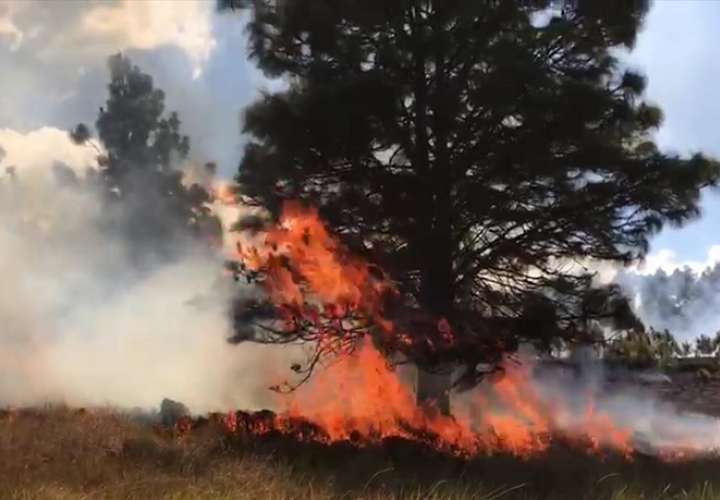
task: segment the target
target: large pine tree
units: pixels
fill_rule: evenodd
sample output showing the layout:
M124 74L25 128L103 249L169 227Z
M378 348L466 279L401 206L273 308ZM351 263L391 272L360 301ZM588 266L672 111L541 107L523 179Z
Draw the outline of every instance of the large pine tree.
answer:
M611 49L632 46L648 4L638 0L554 2L546 1L445 0L224 0L225 6L251 8L253 16L249 25L250 55L268 76L285 78L289 85L286 91L264 95L246 111L244 131L250 138L236 179L247 199L277 214L284 199L297 199L312 204L349 247L383 266L401 286L408 303L449 321L459 341L442 351L416 351L413 358L424 368L467 364L467 378L473 379L478 362L498 359L486 340L496 339L497 351L510 350L523 337L547 343L556 338L577 339L592 318L615 315L622 304L614 290L591 290L591 276L569 263L594 259L628 262L645 254L649 238L666 223L680 224L698 214L699 189L717 182L718 166L699 155L687 160L659 152L651 138L661 121L661 110L642 101L645 79L637 73L623 69ZM431 376L420 375L419 399L434 396L447 409Z

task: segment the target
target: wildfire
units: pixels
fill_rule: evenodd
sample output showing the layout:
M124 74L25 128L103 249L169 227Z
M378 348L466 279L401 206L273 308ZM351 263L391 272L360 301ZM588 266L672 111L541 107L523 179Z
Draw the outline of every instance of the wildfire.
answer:
M226 205L232 206L236 206L238 202L236 193L233 190L232 186L228 183L216 180L215 179L210 190L213 194L214 199L220 203Z
M317 371L308 382L281 399L282 412L245 419L245 428L256 434L275 431L321 442L351 441L360 446L395 437L418 441L444 452L466 457L501 452L527 457L544 451L556 440L594 452L609 450L629 456L633 453L632 432L598 409L591 396L580 410L562 401L549 400L541 394L531 380L532 364L506 363L503 376L494 383L485 383L448 416L422 409L416 405L413 390L406 385L373 344L371 334L354 337L351 349L337 351L332 363ZM245 269L266 274L263 286L285 320L288 331L292 331L300 320L316 324L321 313L341 323L348 312L358 311L369 317L385 336L395 336L398 342L409 342L410 336L400 331L383 316L383 294L394 293L393 285L366 262L350 254L326 228L315 210L306 208L297 203L287 203L276 225L252 241L237 245L237 260ZM452 329L445 319L438 321L439 338L452 342ZM313 340L318 343L331 342L339 330L329 327ZM233 429L241 427L237 420L233 420Z
M266 287L276 304L300 306L305 302L305 293L309 293L323 304L355 309L360 308L379 313L380 299L392 286L386 281L373 276L367 263L348 254L320 221L316 210L303 208L299 203L286 203L279 224L266 233L260 245L253 245L248 248L238 245L238 256L243 264L252 270L266 269L268 276ZM301 290L300 281L306 283L306 291ZM295 277L289 268L296 272ZM291 266L284 266L289 261Z

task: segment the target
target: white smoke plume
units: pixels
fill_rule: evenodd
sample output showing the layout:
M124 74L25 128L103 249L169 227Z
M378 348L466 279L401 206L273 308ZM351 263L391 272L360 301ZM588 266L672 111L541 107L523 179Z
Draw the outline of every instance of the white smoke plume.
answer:
M667 389L671 383L679 383L657 373L647 372L638 374L620 370L610 371L599 362L593 362L586 359L581 366L582 370L579 377L557 371L547 371L537 374L533 379L532 384L542 400L564 410L557 413L559 429L569 432L582 432L587 412L591 411L600 418L606 417L615 427L630 433L632 446L639 451L651 454L683 450L689 452L708 453L720 450L720 419L681 407L677 402L662 398L660 392Z
M709 246L705 260L682 260L672 250L662 249L652 252L642 260L625 267L617 263L589 260L564 264L566 269L595 273L594 285L602 286L614 283L619 285L630 302L635 313L645 326L661 331L667 329L680 342L691 342L701 335L713 337L720 329L720 317L716 312L720 307L720 245Z
M254 345L231 346L225 340L232 335L228 309L236 285L222 275L222 257L200 248L184 248L180 259L171 263L158 262L149 272L138 273L127 256L128 241L100 229L95 220L102 207L98 195L89 185L59 186L52 172L68 172L52 162L60 158L80 176L88 162L85 148L73 145L62 131L48 129L25 135L0 134L4 157L0 165L0 392L0 406L61 402L77 406L103 405L154 408L166 397L183 401L194 412L240 408L272 407L272 393L267 389L276 374L289 365L285 350Z
M530 349L521 353L517 361L528 370L527 378L512 391L506 391L498 397L491 382L481 384L478 388L459 395L453 399L454 414L472 416L477 401L491 401L491 412L512 417L531 426L541 422L553 431L572 437L592 436L598 444L612 447L618 432L627 437L627 442L634 450L651 455L660 455L670 458L679 458L720 451L720 419L682 406L671 398L663 397L663 392L671 389L671 385L682 382L654 372L636 372L608 367L586 350L572 363L562 364L542 362ZM488 406L482 406L476 416L481 420L488 410ZM690 379L683 382L693 384ZM510 363L510 369L517 365Z
M624 289L633 304L635 311L645 324L659 330L667 329L680 341L692 341L700 335L714 336L720 329L720 317L716 312L720 306L720 245L710 247L705 261L679 261L671 251L663 250L650 255L643 263L625 271L619 272L615 279Z

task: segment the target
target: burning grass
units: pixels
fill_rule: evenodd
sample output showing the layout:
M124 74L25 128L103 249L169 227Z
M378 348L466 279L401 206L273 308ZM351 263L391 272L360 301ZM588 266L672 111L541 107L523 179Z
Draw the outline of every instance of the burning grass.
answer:
M504 377L492 387L494 402L481 395L463 406L465 410L452 418L418 407L412 390L402 383L379 349L378 344L397 353L431 350L437 353L459 341L446 318L437 318L437 332L408 334L385 314L384 297L398 293L380 270L348 252L327 229L315 211L295 203L287 203L277 224L245 244L238 243L235 258L240 269L265 276L261 283L275 311L275 321L253 324L265 341L278 343L301 342L315 347L307 365L296 364L294 370L304 376L299 384L285 383L276 386L281 393L283 387L295 390L291 398L282 402L286 407L275 423L279 429L296 419L306 420L321 430L326 443L353 438L370 445L389 437L410 438L443 452L466 458L494 452L506 452L525 457L546 450L551 444L550 436L561 432L578 447L595 451L608 448L625 455L632 453L631 430L623 428L608 415L597 411L592 400L579 412L560 400L548 403L534 390L529 370L502 362ZM506 412L497 412L497 401Z
M398 438L386 439L376 445L359 447L345 440L332 443L302 442L286 434L275 432L259 434L228 433L212 419L181 436L109 411L78 411L60 408L5 413L0 420L0 498L225 498L328 499L332 498L475 499L507 498L586 499L675 498L708 499L720 498L719 459L708 458L678 463L666 463L650 457L637 456L632 462L615 453L602 458L557 444L523 461L505 453L469 460L451 457L421 443Z

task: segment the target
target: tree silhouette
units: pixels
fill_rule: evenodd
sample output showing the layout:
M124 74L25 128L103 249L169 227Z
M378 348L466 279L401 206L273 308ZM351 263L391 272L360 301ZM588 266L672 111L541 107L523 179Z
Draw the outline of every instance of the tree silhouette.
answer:
M106 204L104 223L108 230L123 235L130 244L132 256L141 267L157 259L168 259L183 251L183 243L191 238L217 236L221 228L207 206L210 196L204 188L196 184L185 186L179 164L186 159L190 149L189 138L181 133L179 116L174 112L166 116L163 91L154 87L153 78L131 64L130 60L119 53L109 58L110 82L108 86L109 95L104 107L100 108L96 126L101 144L107 154L98 156L98 167ZM88 143L91 137L90 128L80 123L69 135L77 143Z
M682 356L686 357L690 356L693 350L692 344L686 341L681 344L681 352Z
M286 77L289 89L262 97L246 110L244 131L250 138L236 179L247 200L277 215L285 199L301 200L314 205L352 251L366 255L396 279L407 305L427 312L435 319L412 332L416 341L405 353L428 372L463 364L467 381L482 376L474 370L479 362L494 362L525 338L545 347L557 338L573 342L589 334L588 323L597 318L626 319L619 327L634 326L618 288L592 289L592 272L570 263L594 259L626 263L645 255L650 237L666 223L679 224L697 215L700 188L717 183L717 165L699 155L688 160L660 153L650 137L661 121L661 110L641 100L646 78L635 72L621 70L610 49L622 45L630 48L648 6L646 1L569 2L544 25L534 15L555 4L549 1L391 0L376 1L298 0L223 0L220 6L253 9L249 27L250 55L267 75ZM419 399L434 398L447 410L443 381L421 374ZM425 349L427 338L439 338L436 326L443 319L450 323L456 341L442 348Z
M697 272L686 266L668 274L661 269L652 274L645 275L633 273L626 273L620 278L624 286L630 292L639 296L640 302L638 313L648 325L658 328L667 328L685 337L695 337L703 332L717 328L719 324L713 312L720 306L720 265L716 264L701 272Z
M704 334L699 336L695 339L696 351L700 354L706 356L710 356L715 352L716 346L714 340L710 337Z
M629 331L622 335L616 336L608 342L607 355L609 359L619 361L631 367L640 368L647 368L653 366L665 369L675 363L679 355L688 355L693 348L688 342L680 345L668 330L661 331L650 328L644 331L640 330Z

